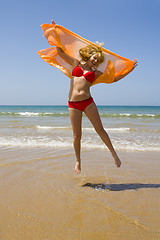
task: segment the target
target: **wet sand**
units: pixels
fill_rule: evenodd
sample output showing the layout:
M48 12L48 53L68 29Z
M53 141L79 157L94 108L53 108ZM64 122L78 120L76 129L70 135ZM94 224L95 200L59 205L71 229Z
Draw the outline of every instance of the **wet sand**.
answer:
M117 169L109 152L102 150L82 151L82 172L79 176L74 173L74 167L75 159L73 149L59 150L41 148L11 149L1 149L0 172L0 239L5 240L33 240L84 240L97 240L101 239L114 240L135 240L136 238L142 240L150 239L155 240L160 239L159 223L160 221L160 176L159 172L160 166L159 152L118 152L122 162L121 169Z

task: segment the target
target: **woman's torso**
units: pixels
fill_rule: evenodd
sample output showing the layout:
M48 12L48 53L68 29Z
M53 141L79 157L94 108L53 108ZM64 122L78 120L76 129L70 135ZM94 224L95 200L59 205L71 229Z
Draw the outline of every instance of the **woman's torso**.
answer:
M74 66L72 74L72 78L71 79L69 95L68 100L71 101L79 101L87 99L91 96L90 92L90 88L91 84L95 78L95 74L93 71L86 69L84 69L82 64L77 64L77 66Z

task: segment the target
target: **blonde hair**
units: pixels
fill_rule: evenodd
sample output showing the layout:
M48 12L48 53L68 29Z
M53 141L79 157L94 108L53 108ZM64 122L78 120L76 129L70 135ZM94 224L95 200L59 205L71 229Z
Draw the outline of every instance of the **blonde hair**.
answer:
M81 60L86 62L92 55L97 54L98 54L99 59L99 63L102 63L104 61L104 57L102 51L102 43L100 46L96 45L97 46L93 45L89 44L91 45L87 45L86 47L82 48L79 50L79 54L81 58Z

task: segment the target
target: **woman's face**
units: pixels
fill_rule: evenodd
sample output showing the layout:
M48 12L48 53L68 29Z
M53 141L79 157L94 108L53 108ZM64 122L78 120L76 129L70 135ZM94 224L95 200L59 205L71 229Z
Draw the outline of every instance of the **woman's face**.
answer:
M91 64L96 67L99 65L100 61L99 62L99 57L97 53L96 53L89 58L91 59L89 59Z

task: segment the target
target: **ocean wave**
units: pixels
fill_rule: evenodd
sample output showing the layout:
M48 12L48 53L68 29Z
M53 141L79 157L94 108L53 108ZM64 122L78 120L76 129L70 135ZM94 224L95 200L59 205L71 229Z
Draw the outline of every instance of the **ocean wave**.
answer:
M55 149L61 148L65 149L66 148L73 148L73 145L72 138L63 138L53 139L45 137L37 137L39 138L33 137L0 137L0 148L5 148L3 147L10 148L51 148ZM116 149L116 150L125 151L156 151L160 152L160 146L157 142L139 141L129 141L121 139L119 140L112 140L113 143ZM103 142L97 140L92 138L90 138L82 140L82 150L84 149L89 150L94 149L105 150L109 151L103 143Z
M51 131L51 132L55 130L60 131L72 131L72 129L71 125L65 126L57 126L33 125L34 126L26 125L12 125L8 127L11 129L11 128L16 130L17 129L37 129L39 131ZM160 133L160 129L145 128L145 126L141 126L140 124L140 126L136 128L137 127L112 127L104 128L107 132L116 133L124 133L137 132ZM82 127L82 131L87 133L91 132L95 132L95 129L92 127Z
M69 114L64 112L58 113L41 112L40 112L0 112L0 116L14 116L12 117L16 116L29 117L41 117L52 116L56 117L57 115L57 117L62 116L69 116Z
M146 119L151 118L160 119L160 114L143 114L127 113L113 113L107 114L109 113L104 113L99 115L101 115L101 117L112 118L145 118L143 119L148 118Z
M39 148L46 147L58 147L58 148L62 147L67 148L65 147L70 147L72 146L72 142L67 140L68 141L61 140L57 140L45 138L34 138L30 137L26 138L20 137L12 137L8 138L0 138L0 147L23 147L21 148L30 147L34 147L32 148L41 147Z
M72 127L70 126L43 126L37 125L36 128L42 130L72 130ZM130 131L130 128L105 128L106 131L113 132L126 132ZM82 130L85 132L95 132L95 129L92 127L82 127Z
M160 129L138 128L119 127L114 127L110 128L105 128L106 131L109 132L123 133L132 132L150 132L159 133L160 131ZM43 131L48 130L72 130L72 127L70 126L43 126L37 125L36 128L40 130L45 130ZM95 129L92 127L82 127L82 131L87 132L95 132Z
M37 125L36 128L42 130L71 130L72 129L71 126L43 126Z
M106 128L104 129L108 132L118 132L123 133L121 132L126 132L130 131L130 128L125 127L127 128L123 127L125 128L119 127L120 128L116 127L114 128ZM89 132L94 131L95 133L95 129L93 128L88 128L84 127L83 129L82 127L82 130L87 132L88 131Z
M0 112L0 116L10 116L17 117L15 116L28 117L61 117L59 116L68 117L69 115L70 114L66 111L67 112L53 112L55 113L49 112ZM160 119L160 114L149 114L131 113L101 113L100 111L100 116L104 118L142 118L147 119L149 118Z

